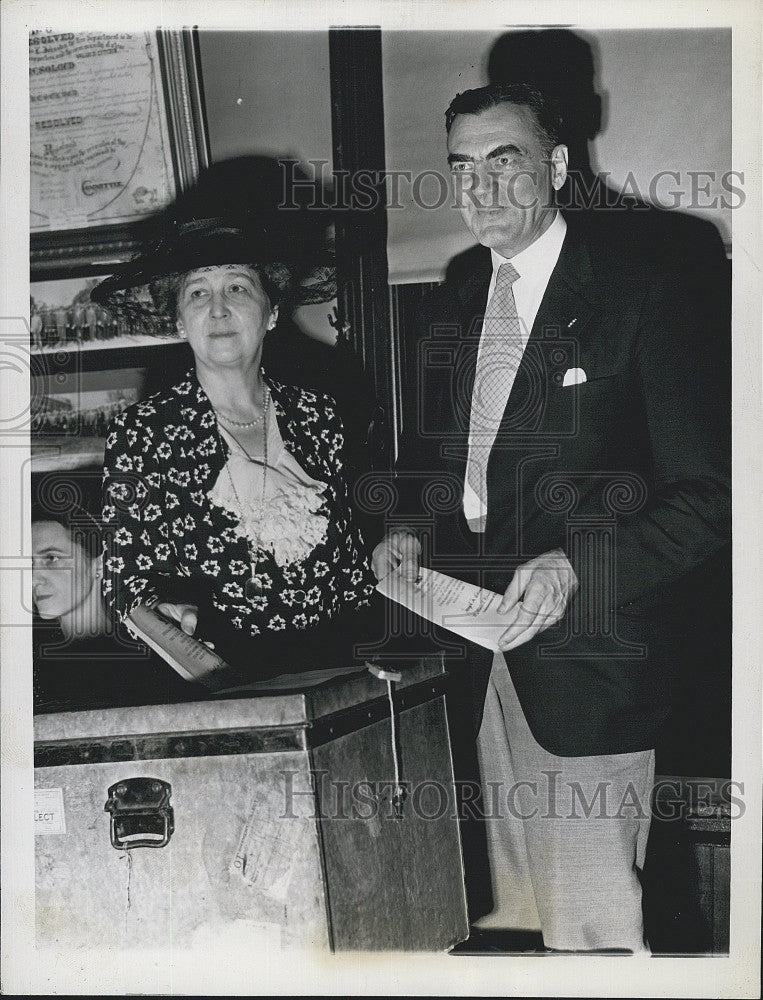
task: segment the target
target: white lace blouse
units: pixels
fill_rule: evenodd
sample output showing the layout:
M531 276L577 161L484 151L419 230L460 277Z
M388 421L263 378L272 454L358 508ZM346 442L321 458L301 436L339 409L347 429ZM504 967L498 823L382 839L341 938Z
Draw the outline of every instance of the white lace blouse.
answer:
M268 465L266 477L263 464L250 458L232 435L222 425L218 425L229 449L228 459L209 494L210 501L233 514L238 521L235 533L248 541L252 550L270 552L278 565L282 567L305 560L317 545L327 540L328 516L318 512L323 505L326 484L311 478L285 448L276 421L271 413L268 422Z

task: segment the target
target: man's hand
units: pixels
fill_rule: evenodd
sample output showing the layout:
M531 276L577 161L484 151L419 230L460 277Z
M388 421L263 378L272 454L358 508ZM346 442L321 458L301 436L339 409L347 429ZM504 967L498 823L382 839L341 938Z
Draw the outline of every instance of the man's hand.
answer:
M157 604L155 608L161 614L178 622L182 631L191 636L194 634L197 625L198 615L198 606L183 604L175 604L163 602Z
M416 580L419 574L421 551L421 545L414 531L407 528L396 528L387 533L383 541L376 546L372 555L372 568L376 576L377 580L381 580L399 567L403 577L412 580Z
M510 621L509 627L499 640L498 646L501 651L507 651L529 641L537 634L559 621L564 614L568 604L578 587L577 577L563 550L556 549L531 560L517 569L497 609L500 613L506 613Z

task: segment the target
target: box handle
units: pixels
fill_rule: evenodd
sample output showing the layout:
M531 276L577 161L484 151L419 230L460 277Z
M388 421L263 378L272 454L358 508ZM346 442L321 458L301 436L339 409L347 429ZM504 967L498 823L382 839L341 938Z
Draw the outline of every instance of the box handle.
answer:
M111 814L110 827L111 846L119 850L130 850L137 847L161 848L167 845L174 830L174 812L170 803L171 785L160 779L148 777L122 779L109 787L107 801L103 809Z

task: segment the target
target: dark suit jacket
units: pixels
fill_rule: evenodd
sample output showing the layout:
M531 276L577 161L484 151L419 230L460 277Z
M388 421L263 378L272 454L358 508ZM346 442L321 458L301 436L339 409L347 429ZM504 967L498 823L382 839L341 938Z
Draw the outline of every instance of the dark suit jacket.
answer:
M672 682L669 640L676 623L671 620L681 579L723 545L730 533L728 401L717 366L698 331L701 322L670 280L643 256L618 252L617 245L595 242L584 229L571 224L532 330L490 458L487 475L488 516L484 538L475 538L465 525L461 507L471 395L478 342L491 272L489 250L468 278L438 287L422 306L415 416L409 424L402 469L422 479L434 526L427 544L429 565L503 593L518 565L551 549L563 548L575 569L580 585L564 619L506 657L530 729L542 747L560 756L620 753L651 748L668 712ZM478 718L487 684L491 654L474 646L471 661ZM566 372L582 368L586 380L564 386Z

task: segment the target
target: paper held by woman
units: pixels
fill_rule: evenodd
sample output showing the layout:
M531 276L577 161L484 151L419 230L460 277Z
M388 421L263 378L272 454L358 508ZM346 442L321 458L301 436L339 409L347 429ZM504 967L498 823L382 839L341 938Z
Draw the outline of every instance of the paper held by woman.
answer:
M421 567L419 582L402 577L399 569L394 571L378 583L377 590L386 597L397 602L427 620L481 646L494 651L498 649L498 640L507 630L507 616L497 611L502 595L476 586L435 571Z

